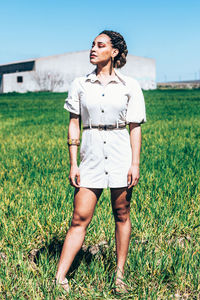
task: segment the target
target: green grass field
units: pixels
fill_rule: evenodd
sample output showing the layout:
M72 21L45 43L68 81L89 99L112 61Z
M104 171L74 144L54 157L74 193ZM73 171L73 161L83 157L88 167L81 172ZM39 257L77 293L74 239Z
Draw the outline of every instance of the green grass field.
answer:
M68 299L200 299L200 182L200 90L175 90L161 91L145 91L147 116L148 122L142 126L143 139L141 157L141 175L139 184L133 191L131 209L132 231L130 246L126 267L126 278L131 292L126 296L117 296L112 293L113 278L115 263L114 221L111 211L109 190L105 189L97 205L94 217L88 229L84 248L79 254L69 273L71 292ZM67 129L69 114L62 108L67 94L49 93L11 94L0 95L0 265L0 299L67 299L61 290L52 286L52 281L54 277L63 241L71 219L73 203L73 189L68 183L69 162L68 164ZM107 241L108 248L102 246L97 254L92 256L90 248L102 241Z

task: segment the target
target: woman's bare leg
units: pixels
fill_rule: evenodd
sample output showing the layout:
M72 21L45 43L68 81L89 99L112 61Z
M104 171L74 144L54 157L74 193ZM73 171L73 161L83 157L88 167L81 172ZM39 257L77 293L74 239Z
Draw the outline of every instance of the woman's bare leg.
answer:
M90 189L81 187L80 189L76 190L74 201L74 209L72 221L71 225L67 233L62 250L58 266L56 276L56 280L63 281L76 255L81 248L85 237L87 227L89 224L92 218L98 198L99 198L103 189Z
M128 252L130 238L131 232L130 209L130 202L132 193L132 189L127 189L126 187L124 188L112 188L111 191L111 195L112 207L115 220L115 233L116 243L117 259L117 263L116 278L123 278L124 272L124 267L126 260Z

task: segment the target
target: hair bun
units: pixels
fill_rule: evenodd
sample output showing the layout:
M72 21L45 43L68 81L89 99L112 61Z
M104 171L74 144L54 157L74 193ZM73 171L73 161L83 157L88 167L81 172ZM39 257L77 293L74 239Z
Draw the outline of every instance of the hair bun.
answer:
M120 33L113 31L109 30L105 30L100 33L101 34L105 34L110 37L111 42L114 49L115 48L119 50L119 51L118 55L114 58L114 67L119 68L123 67L126 63L126 57L128 53L127 46L125 41L123 37Z

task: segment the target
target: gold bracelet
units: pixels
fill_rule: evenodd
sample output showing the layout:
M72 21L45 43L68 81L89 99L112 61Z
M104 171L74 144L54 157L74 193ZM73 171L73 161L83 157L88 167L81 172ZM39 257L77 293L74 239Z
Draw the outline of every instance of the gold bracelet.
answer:
M79 146L80 144L80 140L78 139L68 139L68 144L69 146L74 145Z

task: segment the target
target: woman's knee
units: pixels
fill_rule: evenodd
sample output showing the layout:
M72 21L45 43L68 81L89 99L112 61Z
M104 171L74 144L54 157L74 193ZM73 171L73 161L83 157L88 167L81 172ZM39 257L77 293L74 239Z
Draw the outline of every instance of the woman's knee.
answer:
M130 219L130 207L120 207L122 208L117 208L113 210L114 215L116 223L117 222L123 223L128 222L126 221Z
M82 227L87 228L87 227L89 224L91 220L91 217L80 213L74 212L71 224L72 227Z

